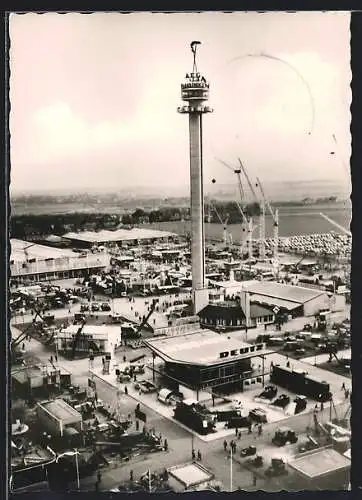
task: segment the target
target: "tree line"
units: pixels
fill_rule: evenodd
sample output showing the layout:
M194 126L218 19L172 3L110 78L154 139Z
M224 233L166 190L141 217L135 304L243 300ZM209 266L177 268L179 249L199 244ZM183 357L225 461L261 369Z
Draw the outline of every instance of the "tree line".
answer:
M12 238L23 239L39 238L51 235L61 236L67 232L80 231L98 231L103 229L114 230L123 226L186 220L190 219L190 208L162 207L155 210L145 210L141 208L127 212L122 215L103 213L84 213L80 212L61 214L35 214L13 215L11 219L10 230ZM214 205L205 207L205 222L220 223L217 212L223 222L228 218L228 224L240 223L241 217L238 207L234 202L219 202ZM253 203L242 208L247 216L258 216L260 212L259 204Z

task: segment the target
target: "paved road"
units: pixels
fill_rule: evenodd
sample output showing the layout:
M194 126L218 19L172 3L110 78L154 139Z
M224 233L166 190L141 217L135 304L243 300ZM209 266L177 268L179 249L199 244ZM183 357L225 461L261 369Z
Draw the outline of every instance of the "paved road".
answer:
M310 364L315 364L319 365L323 363L327 363L329 359L329 354L319 354L321 355L312 356L304 358L301 359L302 362ZM351 349L347 349L338 352L338 357L339 359L343 359L345 358L350 359L351 357Z

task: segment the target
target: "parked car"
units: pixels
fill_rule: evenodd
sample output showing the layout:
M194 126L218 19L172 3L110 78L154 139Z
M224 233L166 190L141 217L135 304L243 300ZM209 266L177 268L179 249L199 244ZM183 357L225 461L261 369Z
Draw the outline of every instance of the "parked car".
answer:
M277 391L278 391L277 387L272 385L269 385L265 387L263 391L258 397L264 399L271 400L277 395Z
M243 406L240 400L236 399L234 399L232 403L232 408L238 410L243 408Z
M104 311L111 311L111 307L109 303L105 302L106 303L102 303L101 306L101 310Z
M249 416L252 421L259 423L267 423L267 420L266 411L261 408L254 408L249 412Z
M89 310L89 305L87 304L81 304L80 311L83 312L88 312Z
M250 446L246 448L245 448L240 451L240 456L242 457L246 457L251 456L256 454L256 447L254 446Z
M294 403L296 403L295 414L297 414L303 411L307 408L307 399L306 397L302 395L298 395L294 400Z
M98 303L93 303L91 306L91 310L92 312L96 312L100 310L100 307Z
M290 398L289 396L285 394L281 394L272 404L274 406L276 406L284 409L290 402Z
M143 393L150 393L157 392L157 387L152 383L148 381L144 380L143 381L137 382L135 384L135 388Z
M295 354L298 356L304 356L306 353L306 349L304 348L298 348L295 350Z

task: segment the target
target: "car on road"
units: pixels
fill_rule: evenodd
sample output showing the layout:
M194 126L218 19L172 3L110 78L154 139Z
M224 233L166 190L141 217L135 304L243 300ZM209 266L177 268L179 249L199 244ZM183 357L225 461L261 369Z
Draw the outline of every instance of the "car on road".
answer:
M101 304L101 310L104 311L111 311L111 307L109 303L105 302Z
M272 443L277 446L283 446L289 443L294 444L298 441L298 437L294 431L287 427L281 427L276 430L274 437L272 439Z
M306 349L304 348L297 348L295 351L295 355L300 356L302 356L306 354Z
M246 448L245 448L240 451L240 456L243 457L248 457L256 454L256 447L254 446L250 446Z
M139 382L136 382L134 386L135 388L143 393L152 393L157 392L157 387L152 383L148 381L144 380L143 380Z
M311 334L311 332L303 331L296 333L296 338L299 340L306 340L310 338Z
M257 423L267 423L267 419L266 412L264 409L260 408L253 408L249 413L249 415L250 419Z

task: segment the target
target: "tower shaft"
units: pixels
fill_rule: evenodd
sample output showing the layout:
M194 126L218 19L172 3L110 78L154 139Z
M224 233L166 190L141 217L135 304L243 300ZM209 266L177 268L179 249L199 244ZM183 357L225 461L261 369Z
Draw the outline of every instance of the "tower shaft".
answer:
M191 231L192 235L191 240L192 279L192 284L193 290L199 290L205 288L205 261L204 238L204 208L203 185L202 136L202 117L201 113L189 113L189 135L190 157L190 186L191 208Z
M205 281L204 218L203 173L202 128L202 115L213 111L210 107L204 104L208 100L209 92L209 85L205 78L198 72L196 61L196 48L201 42L195 41L191 43L191 48L193 55L193 70L190 74L186 74L185 81L181 85L181 98L186 104L177 108L179 113L189 115L190 180L191 216L191 250L192 272L192 286L194 313L197 314L202 308L208 304L208 292Z

